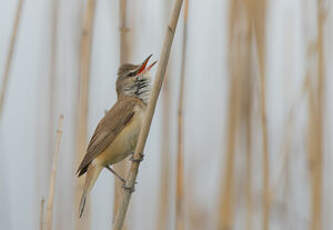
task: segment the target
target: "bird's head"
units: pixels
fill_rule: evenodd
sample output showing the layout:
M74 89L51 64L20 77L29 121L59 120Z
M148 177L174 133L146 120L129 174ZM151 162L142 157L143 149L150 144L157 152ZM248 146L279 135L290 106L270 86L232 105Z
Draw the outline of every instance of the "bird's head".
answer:
M140 65L128 64L122 64L119 68L118 72L118 76L116 84L116 88L117 92L119 98L123 96L131 96L136 97L142 100L147 103L150 95L151 87L151 78L150 71L152 67L156 64L156 61L149 65L148 66L148 62L152 55L149 55Z

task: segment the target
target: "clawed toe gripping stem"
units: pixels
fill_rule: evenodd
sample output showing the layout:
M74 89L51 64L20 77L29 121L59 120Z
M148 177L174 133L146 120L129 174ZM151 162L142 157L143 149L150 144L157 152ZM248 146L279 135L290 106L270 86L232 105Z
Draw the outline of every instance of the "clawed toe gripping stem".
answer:
M138 163L140 163L142 160L143 162L144 156L142 153L137 154L140 156L136 157L135 158L135 154L133 153L130 159L130 161Z
M135 190L134 185L132 186L127 186L125 182L122 186L122 188L130 193L133 193Z

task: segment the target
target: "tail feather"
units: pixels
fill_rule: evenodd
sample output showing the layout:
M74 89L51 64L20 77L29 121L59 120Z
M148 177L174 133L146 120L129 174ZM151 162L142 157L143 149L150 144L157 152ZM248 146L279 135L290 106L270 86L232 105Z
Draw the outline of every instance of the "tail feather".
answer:
M83 190L83 192L81 198L79 210L79 217L81 218L85 207L87 196L91 190L95 183L103 167L102 166L90 164L87 170L87 172L85 180L85 184Z
M81 218L85 207L87 194L85 190L82 194L80 203L79 212L79 217Z

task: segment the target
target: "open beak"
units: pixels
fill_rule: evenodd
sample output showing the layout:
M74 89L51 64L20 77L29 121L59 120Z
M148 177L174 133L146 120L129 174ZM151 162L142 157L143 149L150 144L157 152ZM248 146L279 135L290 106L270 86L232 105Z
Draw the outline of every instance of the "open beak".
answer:
M152 55L153 54L149 55L139 67L137 71L136 75L138 75L145 72L150 70L153 66L154 65L158 62L156 61L154 62L146 68L146 67L148 63L148 62L152 56Z
M151 71L150 70L157 62L158 61L154 61L153 63L148 66L145 70L145 72L147 71Z

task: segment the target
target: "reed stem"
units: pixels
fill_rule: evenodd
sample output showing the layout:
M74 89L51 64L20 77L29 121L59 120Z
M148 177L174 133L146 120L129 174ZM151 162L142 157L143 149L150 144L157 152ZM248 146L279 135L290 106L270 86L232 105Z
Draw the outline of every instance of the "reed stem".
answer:
M119 9L119 25L120 47L120 55L119 53L120 64L123 64L128 61L129 57L129 48L128 35L129 29L127 25L127 0L120 0ZM113 221L115 220L116 214L120 204L122 189L122 184L119 180L115 179L114 182L115 187L114 188L113 212ZM120 173L120 175L124 175L127 171L128 167L128 161L122 161L114 165L116 171ZM128 229L127 228L126 220L123 227L123 230L124 230Z
M174 37L175 31L179 16L183 0L175 0L175 1L170 22L167 28L167 31L162 50L152 91L151 99L150 99L146 113L142 129L140 131L138 141L134 155L134 159L140 159L143 152L150 128L153 116L158 98L164 78L167 66L171 48L172 42ZM132 192L128 189L124 189L120 207L117 213L117 215L113 226L113 230L121 230L124 222L130 200ZM133 161L131 165L127 179L126 186L128 188L134 188L135 182L137 175L140 163L139 161Z
M5 66L2 81L0 92L0 119L1 121L3 111L4 103L6 95L8 82L9 80L10 72L12 64L13 57L16 45L17 36L20 24L24 0L19 0L16 11L16 14L13 29L11 36L10 43Z
M177 160L176 193L176 230L184 230L184 114L183 116L184 105L185 77L187 46L187 32L188 10L188 0L184 0L184 19L183 32L182 55L181 71L180 82L179 103L178 108L178 137Z
M76 162L79 162L83 157L86 151L85 152L87 133L88 109L88 102L89 84L90 74L91 56L93 33L95 13L96 4L96 0L87 0L83 24L80 52L80 68L79 91L79 97L78 110L77 118L78 116L78 121L76 129ZM90 228L90 203L88 198L87 201L84 215L81 219L77 218L76 221L75 228L78 230L84 230ZM83 183L84 177L78 179L75 194L75 208L78 208L83 187Z
M47 207L46 225L46 229L48 230L52 230L53 211L54 201L55 188L56 178L57 164L60 147L62 135L63 131L62 132L63 126L63 122L64 116L60 115L58 123L58 127L57 131L55 151L54 151L52 163L52 169L50 177L49 192Z

